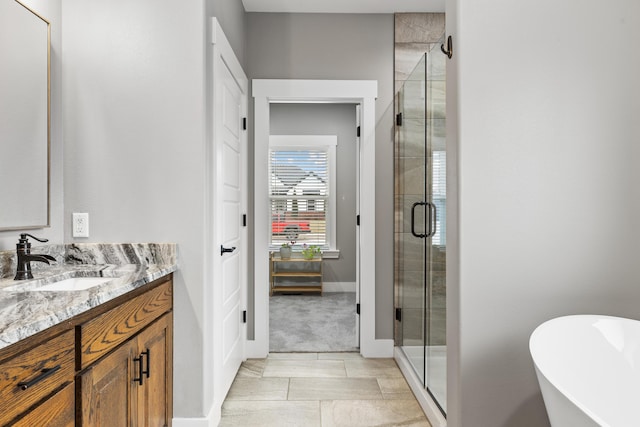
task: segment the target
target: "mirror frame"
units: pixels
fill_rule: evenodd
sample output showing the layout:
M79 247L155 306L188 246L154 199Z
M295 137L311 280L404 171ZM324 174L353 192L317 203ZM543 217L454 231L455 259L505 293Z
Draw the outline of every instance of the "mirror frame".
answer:
M33 224L4 226L0 226L0 231L15 230L25 230L46 228L51 226L51 25L49 21L19 0L13 0L47 25L47 119L46 162L47 166L46 177L47 181L46 211L46 224Z

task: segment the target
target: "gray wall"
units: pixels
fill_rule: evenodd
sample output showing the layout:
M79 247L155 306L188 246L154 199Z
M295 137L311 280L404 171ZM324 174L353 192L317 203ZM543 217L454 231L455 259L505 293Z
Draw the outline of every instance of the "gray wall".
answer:
M64 166L66 242L80 241L101 242L169 241L178 243L180 269L174 276L175 329L174 344L174 413L176 417L200 417L208 414L212 401L212 354L206 354L212 318L209 302L205 301L204 264L204 241L203 230L205 206L205 146L211 136L210 109L211 53L209 19L205 10L211 3L169 0L159 3L152 0L64 0L63 5L63 32L64 56L63 69L65 149ZM72 212L88 212L90 216L90 239L72 239L69 226ZM245 21L241 18L221 23L224 27ZM235 40L238 46L244 46L243 40ZM231 6L240 1L226 0Z
M337 164L336 175L337 195L336 193L337 247L340 251L340 258L336 260L329 259L324 262L323 269L323 277L325 282L355 282L356 276L356 169L356 116L355 105L342 104L272 104L270 108L270 129L272 135L337 135L338 141L336 152Z
M376 268L376 339L391 339L393 335L393 117L393 15L356 15L248 13L247 25L246 70L250 78L309 79L349 79L378 81L378 97L376 103L376 260L363 260L363 268Z
M51 73L50 77L51 93L51 99L50 158L50 227L40 229L0 231L0 251L9 250L15 250L20 232L27 232L38 237L48 238L51 244L59 244L63 242L63 151L61 93L61 69L62 65L61 50L61 0L24 0L23 3L49 21L51 25ZM34 251L40 243L32 241ZM2 182L0 185L11 185L11 182ZM31 166L25 165L26 170Z
M245 69L246 68L245 51L246 14L241 0L205 0L206 16L212 16L216 17L237 58Z
M451 368L448 426L507 427L548 426L528 347L528 338L535 327L549 318L576 313L599 313L640 319L640 127L637 117L640 107L640 51L620 41L640 40L640 3L635 0L604 2L529 0L519 2L456 0L447 2L447 33L453 33L454 57L448 64L448 141L456 146L458 158L448 160L457 166L457 194L458 228L449 233L450 266L456 266L449 277L449 361Z

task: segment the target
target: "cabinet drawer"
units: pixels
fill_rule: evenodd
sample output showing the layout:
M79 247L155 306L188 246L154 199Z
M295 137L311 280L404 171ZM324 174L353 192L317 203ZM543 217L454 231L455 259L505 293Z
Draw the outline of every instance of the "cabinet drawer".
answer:
M18 421L10 427L31 427L35 426L44 427L73 427L75 424L75 387L74 383L70 383Z
M172 283L169 281L79 326L80 330L80 365L79 369L83 369L118 346L126 341L156 319L172 309Z
M67 382L73 381L74 375L74 332L70 330L54 338L0 364L0 425L4 425L8 421L14 418Z

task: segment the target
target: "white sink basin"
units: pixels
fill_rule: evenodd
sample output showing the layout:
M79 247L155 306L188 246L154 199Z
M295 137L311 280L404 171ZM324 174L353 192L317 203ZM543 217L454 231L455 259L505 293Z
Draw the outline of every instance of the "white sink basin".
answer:
M107 282L114 279L113 278L99 277L77 277L75 278L71 278L28 289L32 291L53 291L57 292L64 291L80 291L89 289ZM3 289L9 291L15 291L26 290L23 284L18 284Z

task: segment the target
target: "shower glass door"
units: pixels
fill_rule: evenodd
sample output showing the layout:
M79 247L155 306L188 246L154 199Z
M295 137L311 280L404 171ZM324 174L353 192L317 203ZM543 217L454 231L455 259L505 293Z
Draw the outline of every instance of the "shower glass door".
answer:
M395 235L396 339L424 386L444 413L446 409L446 280L445 272L446 246L446 162L444 96L444 55L435 49L424 55L398 93L397 140L395 156L395 196L396 214Z

